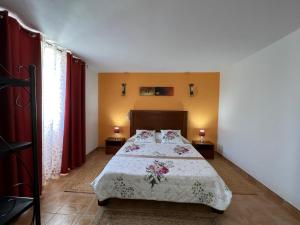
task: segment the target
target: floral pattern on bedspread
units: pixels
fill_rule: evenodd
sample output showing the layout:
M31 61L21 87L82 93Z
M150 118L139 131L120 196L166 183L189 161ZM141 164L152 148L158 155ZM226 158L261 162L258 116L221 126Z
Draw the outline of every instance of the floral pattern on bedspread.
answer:
M133 198L134 196L134 188L132 186L128 185L126 181L125 182L123 175L116 177L113 182L113 192L117 193L123 198Z
M93 181L92 185L97 197L101 201L110 198L141 199L176 202L199 203L207 205L220 210L225 210L230 203L232 195L230 191L222 179L208 162L203 159L185 159L180 157L175 159L161 158L148 158L131 156L125 157L115 155L109 162L97 178Z
M178 154L179 155L185 154L186 153L190 151L190 149L188 147L179 145L176 145L175 149L174 147L174 152Z
M215 199L215 194L208 189L206 184L204 183L199 182L201 181L197 181L193 184L192 189L192 193L193 193L195 197L197 197L201 203L206 204L212 204Z
M126 146L125 145L124 150L126 153L136 151L140 149L142 147L139 145L135 144L131 144Z
M164 176L169 172L169 168L173 167L173 163L172 161L162 162L155 160L152 164L146 167L147 176L146 174L145 179L145 180L151 184L151 188L155 187L153 186L155 185L167 180L168 179Z

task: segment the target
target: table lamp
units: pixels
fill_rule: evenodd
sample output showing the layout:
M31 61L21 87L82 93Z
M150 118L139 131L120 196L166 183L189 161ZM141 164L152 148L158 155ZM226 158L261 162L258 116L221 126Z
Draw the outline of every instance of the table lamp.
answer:
M200 141L202 143L206 142L205 141L205 130L201 128L199 131Z
M120 132L120 128L117 126L115 126L113 130L115 135L115 139L117 139L118 135Z

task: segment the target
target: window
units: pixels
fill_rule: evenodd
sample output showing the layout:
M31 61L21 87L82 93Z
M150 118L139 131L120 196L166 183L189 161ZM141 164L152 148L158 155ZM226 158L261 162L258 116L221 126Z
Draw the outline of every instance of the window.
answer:
M64 124L65 103L66 83L66 52L60 50L56 47L42 41L42 112L42 164L43 184L46 184L47 180L54 178L54 179L59 177L61 169L62 153L63 144Z

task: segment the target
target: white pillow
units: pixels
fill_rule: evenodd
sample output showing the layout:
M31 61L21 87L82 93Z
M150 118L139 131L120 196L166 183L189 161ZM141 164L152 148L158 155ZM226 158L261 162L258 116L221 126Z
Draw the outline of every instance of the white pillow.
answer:
M155 135L156 143L162 143L161 132L156 132ZM191 142L187 139L181 135L182 142L185 144L191 144Z
M155 130L136 130L135 141L133 142L137 143L141 143L139 144L146 143L156 143L155 136Z
M161 135L162 143L173 144L183 144L181 133L181 131L179 130L161 130Z

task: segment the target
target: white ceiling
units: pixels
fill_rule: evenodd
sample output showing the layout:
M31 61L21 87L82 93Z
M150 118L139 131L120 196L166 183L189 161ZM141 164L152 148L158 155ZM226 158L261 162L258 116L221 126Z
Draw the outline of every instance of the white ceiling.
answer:
M218 71L225 66L234 63L281 38L300 27L300 0L0 0L0 5L17 14L28 26L41 31L50 39L71 50L86 60L90 66L94 67L98 71L130 72L145 71Z

